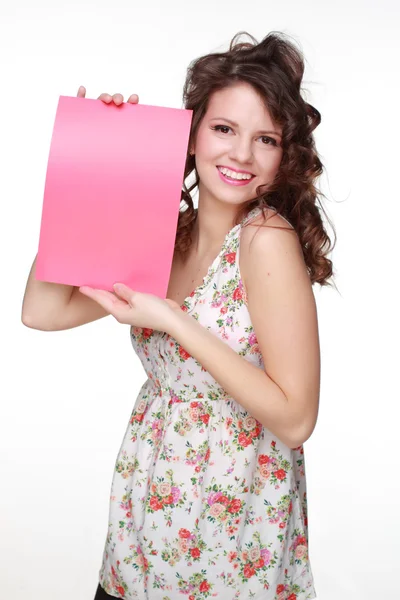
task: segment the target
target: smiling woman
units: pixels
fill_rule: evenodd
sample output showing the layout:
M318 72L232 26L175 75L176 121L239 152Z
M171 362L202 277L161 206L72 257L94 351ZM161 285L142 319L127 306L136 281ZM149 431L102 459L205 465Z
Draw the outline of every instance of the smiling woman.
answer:
M117 598L131 600L176 600L184 595L187 600L309 600L316 597L309 550L307 494L304 445L316 426L320 384L320 355L317 316L312 284L329 285L333 265L327 257L330 242L316 204L318 197L315 181L322 171L312 133L320 121L320 113L303 99L300 90L304 66L302 54L283 34L270 33L260 42L238 43L235 35L227 52L206 55L190 63L184 88L185 107L194 111L181 195L185 208L180 214L166 300L116 284L114 293L82 286L79 290L43 282L40 288L30 286L26 313L47 315L34 322L47 330L78 325L109 314L129 328L130 341L148 376L135 401L115 463L107 531L96 599ZM102 94L102 101L112 104L122 103L122 96ZM191 191L198 190L198 208L194 208ZM187 177L194 176L194 185L186 186Z
M312 288L314 281L327 286L332 264L326 256L329 239L316 206L315 180L322 170L311 133L320 121L319 113L303 100L299 90L304 67L300 52L282 35L270 34L260 43L237 44L234 38L227 53L205 55L189 66L184 92L185 107L194 111L182 195L186 208L180 213L173 261L167 295L170 311L152 312L153 302L127 289L123 296L132 308L126 314L132 344L148 376L136 401L116 463L106 542L100 574L99 600L104 592L112 597L174 600L183 593L191 600L212 596L224 600L303 600L316 598L309 553L307 498L303 445L315 427L319 405L320 363L317 317ZM194 208L191 191L198 188L198 208ZM185 187L188 176L194 175L194 185Z

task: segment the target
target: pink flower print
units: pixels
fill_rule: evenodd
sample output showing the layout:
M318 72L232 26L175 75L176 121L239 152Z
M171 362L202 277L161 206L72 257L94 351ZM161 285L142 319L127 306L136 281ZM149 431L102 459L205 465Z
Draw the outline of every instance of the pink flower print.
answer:
M214 300L212 301L211 305L213 308L217 308L220 307L223 301L222 297L220 296L219 296Z
M208 497L208 504L211 505L218 501L221 496L222 496L222 492L211 492Z
M179 487L173 486L172 485L171 492L174 504L179 501L181 494Z
M255 546L251 548L249 554L250 560L251 562L255 562L259 559L261 555L259 546Z
M307 551L307 550L306 546L302 545L298 545L295 551L295 556L297 559L301 559L306 555Z
M167 482L163 482L159 484L158 488L158 492L161 497L165 497L170 495L172 490L171 489L171 485Z
M224 307L221 307L220 312L222 314L226 314L226 313L228 309L226 306L222 306Z
M146 406L146 402L143 400L141 400L137 408L136 407L136 412L141 414L142 413L145 411Z
M255 418L251 416L247 416L243 421L243 429L247 430L245 431L250 431L256 427L257 422Z
M271 471L268 465L264 464L262 465L261 465L259 469L261 477L264 479L268 479L270 477L271 473Z
M228 554L228 561L231 562L237 559L237 555L238 557L237 552L231 551Z
M268 549L264 548L265 549L262 549L260 553L265 565L267 565L270 563L271 557L271 553Z
M190 408L189 415L190 413L190 417L193 422L197 422L199 418L199 414L200 414L199 408L195 407L196 408Z
M259 354L260 352L259 346L258 343L251 346L250 350L250 354Z
M270 517L269 521L271 524L275 524L279 522L279 520L280 520L278 516L277 517L271 518Z
M151 437L154 442L161 436L161 430L159 429L154 429L152 433Z
M225 507L224 505L217 502L217 503L212 504L210 508L210 515L214 517L218 517L225 509Z
M257 343L257 338L255 333L253 332L249 335L248 342L251 347Z
M187 552L189 548L189 544L187 540L183 538L180 538L178 542L180 552L183 554L184 554Z

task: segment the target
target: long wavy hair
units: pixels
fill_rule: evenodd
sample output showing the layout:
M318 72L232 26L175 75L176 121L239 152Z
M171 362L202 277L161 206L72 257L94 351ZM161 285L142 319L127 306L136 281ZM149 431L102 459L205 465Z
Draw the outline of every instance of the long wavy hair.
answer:
M200 124L206 112L211 95L215 92L241 82L249 83L264 100L273 120L282 127L282 157L279 169L272 183L257 187L257 197L240 206L234 225L239 224L249 211L256 207L264 208L271 206L291 223L297 233L303 252L305 262L312 284L331 285L327 280L332 277L332 261L325 256L333 249L336 242L335 230L328 217L335 236L335 241L333 245L324 227L317 202L322 194L316 187L315 181L322 173L324 168L316 150L312 132L321 123L321 116L318 110L304 100L301 94L301 84L304 71L304 60L301 51L280 32L271 32L260 42L243 30L232 38L228 52L208 54L192 61L188 68L183 90L183 107L193 111L181 200L185 206L180 209L174 250L184 262L192 243L192 232L197 216L191 193L200 183L194 156L190 155L189 150L194 142ZM238 38L243 34L249 36L252 42L240 42ZM194 175L194 181L190 186L186 186L187 177Z

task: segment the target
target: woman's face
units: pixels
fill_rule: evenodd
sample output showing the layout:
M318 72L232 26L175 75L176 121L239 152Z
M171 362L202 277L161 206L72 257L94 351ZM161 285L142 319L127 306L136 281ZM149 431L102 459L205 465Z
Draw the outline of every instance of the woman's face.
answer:
M257 92L248 83L240 83L213 93L209 101L208 109L201 122L197 134L195 143L192 149L195 154L196 168L200 178L199 191L201 201L206 200L216 201L237 206L256 197L256 188L260 185L272 182L279 168L282 156L282 149L280 145L282 129L275 124ZM225 167L232 170L243 171L252 175L251 180L243 179L244 185L237 185L237 179L232 180L221 173L220 169Z

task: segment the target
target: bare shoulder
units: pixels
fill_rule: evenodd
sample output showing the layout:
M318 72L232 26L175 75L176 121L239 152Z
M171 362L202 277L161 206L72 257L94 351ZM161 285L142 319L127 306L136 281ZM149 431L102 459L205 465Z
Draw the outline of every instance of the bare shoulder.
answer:
M247 293L247 304L251 322L254 329L267 374L280 388L288 400L293 420L293 442L295 446L301 445L312 434L317 418L319 397L320 361L317 311L310 278L305 262L300 241L296 232L283 218L272 211L273 215L263 227L251 226L262 224L264 218L257 218L242 229L243 238L240 243L240 266L243 283Z
M243 227L240 236L240 265L244 286L248 283L250 274L256 263L261 261L265 268L269 265L272 269L274 264L278 268L281 261L288 260L292 262L297 263L297 267L305 271L306 267L301 246L297 233L291 224L280 215L271 209L266 210L266 219L261 215L257 216L248 224Z

